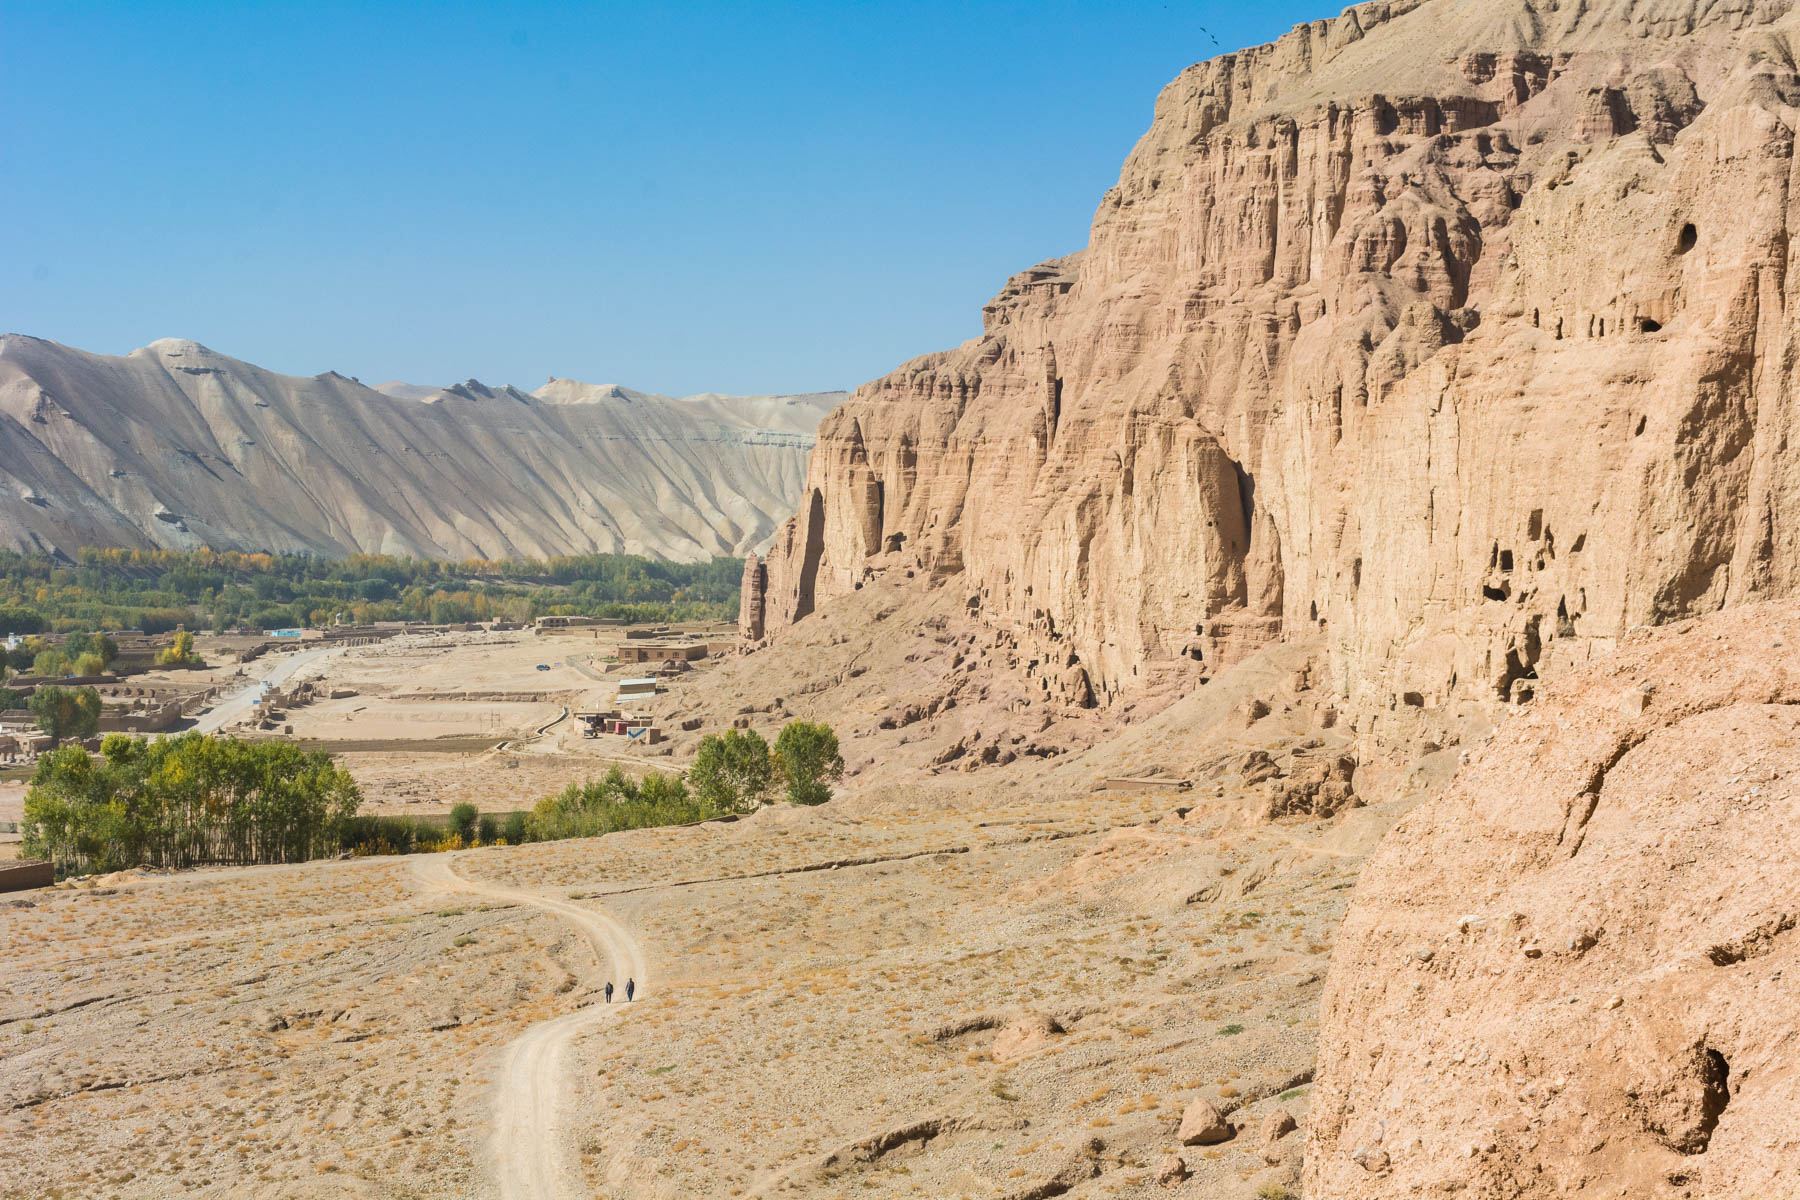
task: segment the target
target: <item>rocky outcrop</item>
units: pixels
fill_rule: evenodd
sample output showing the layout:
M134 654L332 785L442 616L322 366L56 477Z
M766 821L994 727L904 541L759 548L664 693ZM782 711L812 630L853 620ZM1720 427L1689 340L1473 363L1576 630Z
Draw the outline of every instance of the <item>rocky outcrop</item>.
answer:
M0 548L72 552L88 545L395 554L439 558L538 557L611 550L686 561L740 554L760 546L801 495L804 464L818 419L842 396L728 397L708 395L677 399L555 378L534 393L469 381L444 390L385 383L379 391L334 373L305 378L275 374L186 341L164 340L122 357L96 355L17 334L0 338Z
M1792 1050L1800 1029L1793 989L1800 953L1800 604L1782 600L1631 635L1608 661L1561 678L1476 754L1446 794L1404 817L1365 869L1335 947L1322 1003L1317 1085L1311 1100L1305 1193L1344 1199L1450 1195L1537 1198L1622 1195L1747 1197L1800 1195L1800 1072Z
M1080 670L1097 703L1117 703L1148 680L1201 679L1273 640L1319 634L1328 641L1328 678L1359 734L1411 709L1523 699L1546 668L1589 661L1634 628L1791 591L1800 575L1800 473L1786 292L1799 83L1786 48L1799 20L1788 3L1707 4L1692 0L1547 6L1525 0L1394 0L1299 26L1279 41L1191 67L1161 93L1152 124L1097 210L1087 248L1014 276L984 311L982 336L866 385L823 423L801 507L770 548L762 618L773 632L883 572L906 571L964 594L971 611L1059 672Z
M766 586L766 570L760 557L753 552L746 556L744 572L740 588L740 610L739 625L743 637L750 641L759 641L765 634L764 613Z

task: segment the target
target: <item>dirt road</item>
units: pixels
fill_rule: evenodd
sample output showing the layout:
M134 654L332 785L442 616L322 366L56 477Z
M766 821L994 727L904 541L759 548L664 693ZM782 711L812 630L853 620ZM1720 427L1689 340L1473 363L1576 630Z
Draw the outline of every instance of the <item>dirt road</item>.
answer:
M270 691L278 688L301 668L339 651L339 647L322 647L315 649L293 652L277 662L270 672L240 689L197 717L194 729L202 733L216 733L231 723L249 715L257 702Z
M648 981L647 965L637 944L626 929L607 915L560 900L465 879L454 871L455 854L414 857L413 872L432 888L534 907L566 919L590 939L604 971L620 989L614 1004L594 1004L534 1026L507 1047L497 1080L491 1154L503 1200L536 1200L587 1195L562 1128L561 1103L570 1093L563 1070L567 1050L577 1036L624 1013L623 983L633 977L641 994Z

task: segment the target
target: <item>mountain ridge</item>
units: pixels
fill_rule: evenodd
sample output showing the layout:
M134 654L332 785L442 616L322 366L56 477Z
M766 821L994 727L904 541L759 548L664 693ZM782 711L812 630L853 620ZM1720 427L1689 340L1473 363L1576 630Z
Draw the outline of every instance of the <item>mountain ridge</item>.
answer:
M403 554L437 558L544 557L600 550L683 561L743 554L763 543L795 502L816 425L843 393L677 399L620 387L553 379L536 393L472 380L442 388L392 382L370 387L332 370L308 378L272 372L187 339L164 338L121 356L96 355L31 335L8 333L0 345L0 547L70 553L82 545Z

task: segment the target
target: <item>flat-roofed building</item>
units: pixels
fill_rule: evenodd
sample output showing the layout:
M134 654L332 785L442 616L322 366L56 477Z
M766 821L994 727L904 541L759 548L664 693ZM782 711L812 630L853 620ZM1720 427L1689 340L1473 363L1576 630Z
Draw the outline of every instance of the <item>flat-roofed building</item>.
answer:
M653 676L644 678L622 679L619 683L617 702L622 708L653 701L657 693L657 681Z
M617 647L617 655L620 662L638 663L699 660L707 657L708 649L705 643L691 642L628 642Z

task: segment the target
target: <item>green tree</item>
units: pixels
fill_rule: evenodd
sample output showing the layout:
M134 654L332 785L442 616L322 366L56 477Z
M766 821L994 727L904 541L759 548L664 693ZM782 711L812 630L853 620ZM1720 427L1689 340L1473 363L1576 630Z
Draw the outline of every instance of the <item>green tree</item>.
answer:
M97 729L102 704L98 692L92 687L70 688L43 686L34 691L28 703L40 729L51 737L58 746L66 739L90 737Z
M197 664L199 659L194 649L194 635L190 632L183 630L175 633L172 644L158 655L161 663L172 665L184 665Z
M117 644L108 634L76 631L68 634L62 648L64 655L73 663L91 655L99 662L102 670L110 665L117 657L119 652ZM76 670L78 674L101 673Z
M88 652L80 655L72 665L72 673L79 677L93 677L102 675L105 671L105 664L100 654Z
M687 771L688 783L703 806L714 813L738 813L752 811L767 799L774 780L774 768L767 742L753 730L740 731L733 729L722 735L706 735L701 741L693 764Z
M836 734L828 724L795 721L789 723L778 736L774 749L774 756L780 781L784 785L788 802L805 805L819 805L829 800L832 793L830 785L842 779L845 767Z
M70 673L70 661L61 649L47 648L38 652L31 661L30 668L33 674L46 677L60 677Z
M447 829L450 834L460 838L465 842L473 842L476 836L479 811L476 805L466 802L461 802L452 807L449 814Z
M290 742L243 742L191 733L172 739L107 735L98 758L73 745L41 756L25 799L23 833L28 852L54 861L58 871L115 869L142 864L180 868L209 863L294 862L329 854L354 841L359 829L354 815L361 797L352 778L321 752L304 752Z
M477 830L480 842L484 845L492 845L499 839L499 825L495 817L484 813L480 818L477 825Z
M508 815L503 827L503 837L508 845L520 845L528 840L527 823L526 813L515 811Z
M45 621L36 611L27 608L14 606L0 606L0 636L15 634L34 634L43 632Z

